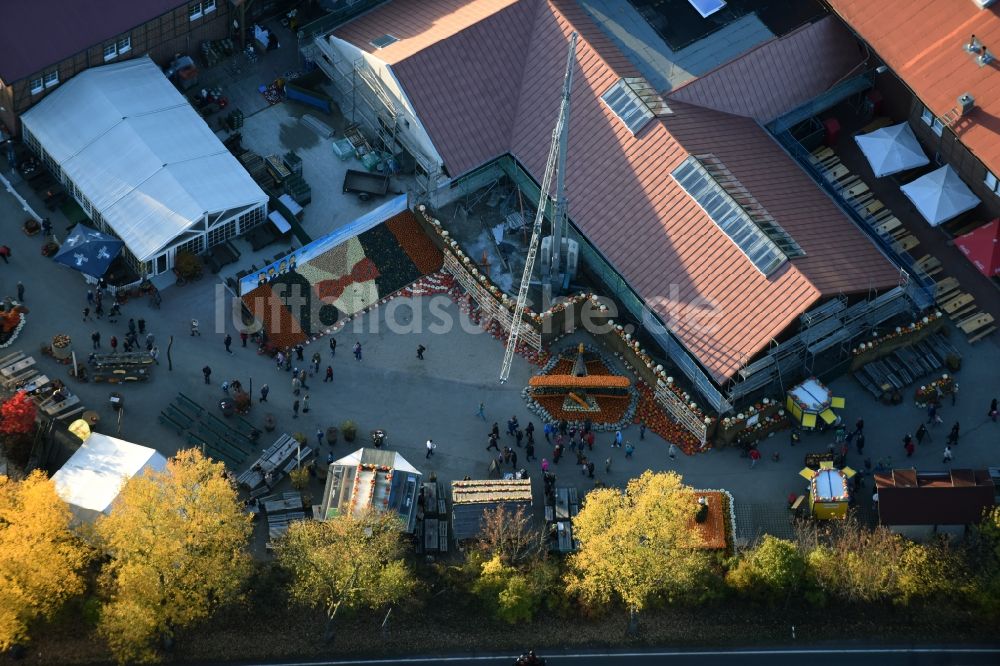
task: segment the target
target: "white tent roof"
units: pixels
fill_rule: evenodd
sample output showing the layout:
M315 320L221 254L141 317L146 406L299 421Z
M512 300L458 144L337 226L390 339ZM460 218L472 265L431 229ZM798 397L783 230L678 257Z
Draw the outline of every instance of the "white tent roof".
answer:
M70 505L76 515L89 518L108 511L113 501L118 495L124 481L142 473L147 469L162 470L166 465L166 459L154 449L93 432L62 468L57 471L52 477L60 497Z
M977 206L981 202L969 189L950 166L946 165L901 187L902 192L907 196L931 226L937 226Z
M85 70L64 84L21 117L23 124L139 260L149 259L207 214L267 202L266 195L203 120L148 57L134 60Z
M422 474L397 452L392 452L382 449L382 451L393 454L393 460L392 469L407 473ZM344 457L333 462L332 465L339 465L351 467L356 466L361 463L364 448L361 448Z
M876 177L880 177L929 164L929 160L924 153L910 126L906 121L897 125L885 127L869 133L855 136L855 141L868 160Z

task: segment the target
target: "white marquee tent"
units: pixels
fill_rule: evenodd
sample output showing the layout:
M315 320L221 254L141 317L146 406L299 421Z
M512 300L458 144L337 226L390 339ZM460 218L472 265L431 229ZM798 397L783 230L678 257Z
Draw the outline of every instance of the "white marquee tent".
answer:
M68 503L78 520L91 521L101 514L107 513L125 481L148 470L164 470L167 460L154 449L98 433L92 432L84 443L63 466L52 477L59 496Z
M931 226L937 226L977 206L981 202L969 189L954 170L950 166L946 165L902 186L901 189Z
M178 244L196 253L249 229L265 219L268 197L203 120L149 57L85 70L64 84L21 117L26 145L37 151L101 230L121 237L137 269L144 267L153 275L171 269Z
M904 122L899 124L882 128L869 133L855 136L855 140L871 166L876 177L880 177L926 165L929 161L908 123Z

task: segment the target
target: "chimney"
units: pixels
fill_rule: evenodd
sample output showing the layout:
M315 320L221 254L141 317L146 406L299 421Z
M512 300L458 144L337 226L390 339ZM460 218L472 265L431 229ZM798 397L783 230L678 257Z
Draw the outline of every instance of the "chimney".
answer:
M975 105L974 97L969 93L964 93L958 97L958 106L962 116L964 116L971 112Z

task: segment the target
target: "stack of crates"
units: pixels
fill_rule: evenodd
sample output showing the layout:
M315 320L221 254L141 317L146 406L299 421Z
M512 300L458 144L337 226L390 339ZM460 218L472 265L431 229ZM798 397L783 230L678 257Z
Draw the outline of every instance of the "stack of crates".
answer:
M289 151L284 155L283 160L284 163L291 173L295 175L302 176L302 159L293 151Z
M304 206L311 202L311 188L302 177L301 174L293 173L284 180L283 184L284 192L292 197L300 206Z
M244 121L244 115L242 111L238 109L233 109L226 117L225 121L228 128L232 131L237 131L242 129Z

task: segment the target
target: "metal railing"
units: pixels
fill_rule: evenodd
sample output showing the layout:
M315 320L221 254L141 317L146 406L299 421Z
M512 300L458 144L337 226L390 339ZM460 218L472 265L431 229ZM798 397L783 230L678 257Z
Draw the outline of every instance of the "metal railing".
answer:
M324 16L317 19L300 27L297 34L300 43L316 36L330 31L347 21L387 0L358 0L340 9L334 10Z

